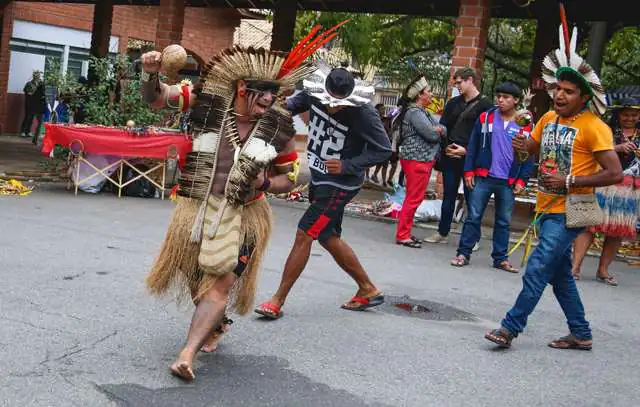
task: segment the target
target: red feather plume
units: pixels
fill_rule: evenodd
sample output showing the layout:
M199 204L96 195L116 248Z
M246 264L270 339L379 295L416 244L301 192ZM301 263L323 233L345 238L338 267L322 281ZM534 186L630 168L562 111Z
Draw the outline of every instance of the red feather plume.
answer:
M345 20L314 38L321 28L321 26L317 25L301 40L295 45L285 60L276 78L280 79L298 67L312 54L321 47L333 39L337 34L335 31L340 27L348 22L350 20Z

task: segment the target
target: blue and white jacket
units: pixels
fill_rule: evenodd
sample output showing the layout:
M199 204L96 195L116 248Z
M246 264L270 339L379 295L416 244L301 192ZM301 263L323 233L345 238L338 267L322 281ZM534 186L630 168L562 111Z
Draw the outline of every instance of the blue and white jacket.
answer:
M481 114L475 124L471 134L464 165L464 176L474 176L487 177L490 171L492 162L492 146L493 126L494 118L498 108L495 107ZM533 168L533 158L529 157L525 162L520 162L515 156L512 165L510 169L508 183L511 185L518 184L525 188ZM520 129L528 138L532 129L532 125L528 125Z

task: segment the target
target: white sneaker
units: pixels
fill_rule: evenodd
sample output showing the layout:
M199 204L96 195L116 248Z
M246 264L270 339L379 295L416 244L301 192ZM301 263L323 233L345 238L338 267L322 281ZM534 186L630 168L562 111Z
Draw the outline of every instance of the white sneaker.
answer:
M477 252L480 248L479 242L477 242L472 249L473 252Z
M438 233L435 233L435 234L425 239L424 238L424 242L429 243L439 243L444 244L448 243L448 236L443 236Z

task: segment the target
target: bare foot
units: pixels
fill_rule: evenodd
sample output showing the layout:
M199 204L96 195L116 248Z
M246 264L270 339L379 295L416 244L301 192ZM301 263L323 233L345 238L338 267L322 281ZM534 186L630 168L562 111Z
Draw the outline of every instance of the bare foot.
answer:
M222 324L221 328L223 332L217 331L213 332L207 339L201 349L201 351L207 353L211 353L217 350L218 345L224 334L230 330L230 324Z
M172 374L181 378L187 381L192 381L196 378L193 372L192 367L190 363L186 361L176 361L170 366L170 370Z

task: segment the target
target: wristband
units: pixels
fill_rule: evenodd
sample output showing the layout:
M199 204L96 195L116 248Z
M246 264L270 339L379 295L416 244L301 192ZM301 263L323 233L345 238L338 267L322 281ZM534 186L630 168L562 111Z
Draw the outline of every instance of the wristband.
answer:
M565 179L565 186L567 190L568 191L571 185L571 175L567 175Z

